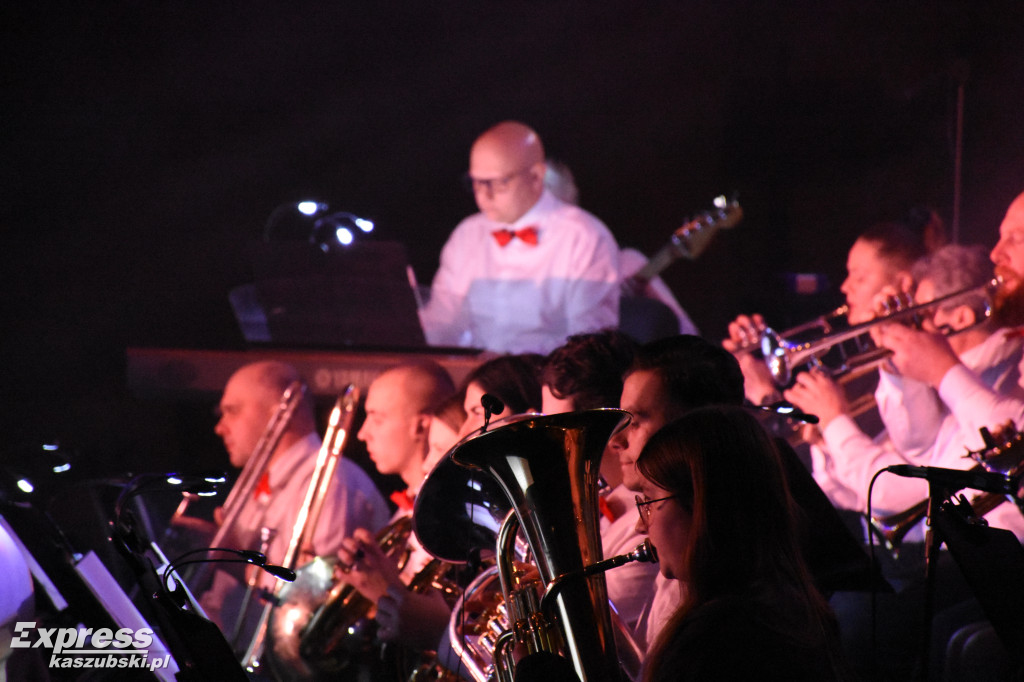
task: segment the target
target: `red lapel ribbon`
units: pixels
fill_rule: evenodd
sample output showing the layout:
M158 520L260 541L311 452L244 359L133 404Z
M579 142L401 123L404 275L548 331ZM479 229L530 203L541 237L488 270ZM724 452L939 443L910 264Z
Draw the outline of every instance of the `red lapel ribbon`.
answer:
M261 495L270 496L271 492L269 481L269 472L265 471L260 478L254 490L253 495L254 499L259 499Z
M407 490L401 490L399 491L394 491L390 496L391 501L396 505L398 509L405 511L412 511L414 507L413 501L413 497L408 494Z
M505 247L512 239L517 237L525 243L535 247L538 243L538 236L537 229L532 226L528 226L515 231L505 228L498 230L492 232L492 235L501 247Z
M616 514L612 510L605 497L602 496L598 498L600 513L610 522L614 522L617 518Z

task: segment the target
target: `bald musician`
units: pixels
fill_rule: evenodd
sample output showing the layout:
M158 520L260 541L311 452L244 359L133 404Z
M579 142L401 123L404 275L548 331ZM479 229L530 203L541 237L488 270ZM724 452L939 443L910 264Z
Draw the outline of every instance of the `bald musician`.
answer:
M471 147L468 176L479 212L463 220L455 229L441 252L440 266L432 285L430 301L421 312L421 319L428 342L434 345L458 345L511 353L548 352L561 345L569 335L618 326L619 294L618 245L604 223L579 207L564 202L545 188L545 152L538 134L523 123L506 120L483 133Z
M308 394L300 400L255 489L238 516L238 522L225 539L223 546L257 550L261 548L260 530L267 528L274 534L266 551L268 564L283 564L298 512L307 492L321 445L321 437L317 434L312 400ZM214 430L223 441L233 466L244 468L280 403L283 393L291 383L301 378L292 365L274 361L262 361L243 366L228 381L219 405L220 418ZM388 521L389 508L370 478L355 462L343 458L337 467L312 536L313 548L317 555L333 555L346 537L359 528L380 528ZM230 633L244 589L238 573L216 571L213 585L201 600L212 620ZM272 588L275 579L267 575L260 575L260 586ZM260 607L248 609L258 614Z
M449 374L439 364L425 361L396 366L383 373L372 382L366 398L366 419L358 434L380 474L399 474L408 488L392 497L398 508L392 518L392 522L412 514L413 499L425 477L423 462L428 452L428 435L433 412L456 391ZM425 594L410 594L405 587L432 558L422 547L413 532L407 544L409 555L402 569L380 549L370 528L357 530L338 547L338 555L346 571L346 580L377 605L378 637L385 641L397 640L421 650L436 648L451 611L437 591L429 591Z

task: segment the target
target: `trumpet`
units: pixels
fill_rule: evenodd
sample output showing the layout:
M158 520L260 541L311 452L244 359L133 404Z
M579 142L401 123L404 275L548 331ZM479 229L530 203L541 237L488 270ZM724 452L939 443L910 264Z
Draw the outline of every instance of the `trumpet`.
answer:
M929 499L926 498L900 512L885 516L867 518L868 529L885 547L893 556L897 557L906 535L927 516L929 508ZM1002 444L994 444L984 450L970 454L981 462L971 470L980 470L1007 469L1006 476L1018 476L1024 472L1024 459L1019 451L1024 440L1024 435L1014 429L1010 435L1004 435ZM970 503L977 516L984 516L1008 500L1007 496L991 492L985 492L973 496ZM1007 460L1017 460L1011 467L1001 463ZM991 437L984 428L982 432L987 442Z
M774 382L781 387L790 384L797 367L807 364L820 364L820 360L828 351L842 343L865 337L878 325L896 322L919 322L923 314L955 301L982 295L984 306L976 324L981 324L991 316L992 296L1003 280L999 277L995 277L983 285L954 292L937 298L926 303L904 307L897 305L893 311L869 321L854 325L842 331L831 333L827 332L818 339L807 341L797 341L789 339L768 327L761 333L759 343L766 364ZM873 347L851 357L844 357L843 366L836 369L832 374L847 375L852 373L869 371L886 360L892 353L886 349ZM947 336L955 331L942 330Z

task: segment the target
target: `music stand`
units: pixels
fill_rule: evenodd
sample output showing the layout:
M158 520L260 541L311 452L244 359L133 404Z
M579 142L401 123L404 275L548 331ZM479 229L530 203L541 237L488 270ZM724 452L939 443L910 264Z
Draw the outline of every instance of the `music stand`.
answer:
M1024 664L1024 585L1020 579L1024 574L1024 549L1013 533L1007 530L969 522L967 513L974 515L968 503L962 503L962 507L948 501L940 505L932 520L933 527L941 536L951 555L958 565L997 635L1017 664Z
M256 243L251 248L255 282L251 287L242 286L231 293L231 301L247 341L289 347L374 349L379 348L419 349L426 346L417 311L414 293L409 281L407 253L402 243L382 241L364 241L327 253L305 242Z

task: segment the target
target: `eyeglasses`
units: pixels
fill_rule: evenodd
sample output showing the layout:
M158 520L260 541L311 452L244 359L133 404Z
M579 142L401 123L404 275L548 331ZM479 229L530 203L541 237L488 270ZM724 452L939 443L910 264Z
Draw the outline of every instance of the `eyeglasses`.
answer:
M672 495L651 500L647 499L646 496L635 495L635 502L641 519L646 526L652 517L653 509L649 506L655 503L669 500L678 497L678 495Z
M471 192L475 192L485 189L490 193L504 193L509 189L513 180L518 176L531 171L528 167L509 174L501 178L487 179L474 178L467 173L463 178L466 189Z

